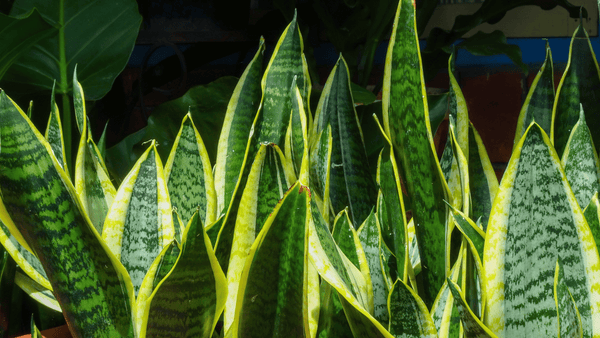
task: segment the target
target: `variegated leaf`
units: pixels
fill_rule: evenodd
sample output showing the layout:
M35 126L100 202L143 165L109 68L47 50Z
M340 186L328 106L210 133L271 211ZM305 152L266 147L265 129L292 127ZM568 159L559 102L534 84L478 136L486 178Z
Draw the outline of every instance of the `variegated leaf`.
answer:
M20 288L28 295L39 303L44 305L49 308L57 312L62 312L59 304L51 291L44 287L39 284L27 276L19 272L16 272L14 282Z
M233 337L266 337L277 336L306 337L310 335L308 322L309 318L307 302L308 298L308 285L305 281L308 265L307 233L310 216L310 201L308 188L296 182L272 212L251 248L240 282L235 317L232 328Z
M329 188L331 161L331 157L333 141L331 134L331 126L329 125L317 136L318 140L314 144L310 152L310 180L312 188L311 192L313 198L320 199L322 205L318 206L326 222L329 223L330 207Z
M102 235L104 240L115 255L123 264L131 276L136 296L137 296L144 278L153 261L166 246L174 239L175 233L170 204L163 172L163 167L153 141L131 170L120 186L114 201L107 215Z
M121 264L110 252L89 220L70 180L52 153L51 147L24 114L4 92L0 92L0 133L2 148L0 155L0 189L3 205L9 213L14 224L40 259L56 297L69 324L70 330L74 336L112 337L117 336L135 336L132 318L134 293L130 278ZM4 216L1 220L6 224Z
M351 90L349 70L344 59L340 57L330 74L325 86L318 105L312 133L316 136L329 125L331 126L331 134L333 139L330 170L329 193L334 212L338 213L348 206L353 225L357 229L368 216L371 210L376 203L377 189L370 173L361 128L354 107Z
M191 113L188 113L183 119L179 132L175 140L164 169L164 173L172 206L177 210L185 225L196 211L204 224L210 224L215 221L217 204L212 171L209 157L201 137L192 120Z
M561 163L563 167L568 181L580 207L583 209L589 204L592 197L596 192L600 190L600 165L591 134L585 120L585 115L581 106L580 116L579 120L575 125L567 142L562 158Z
M220 135L214 174L214 181L217 198L217 215L224 214L227 210L232 198L241 171L251 126L258 109L261 99L261 88L259 79L262 75L262 64L265 47L263 38L261 37L258 50L240 78L229 102Z
M554 287L553 291L556 306L558 326L559 337L563 338L580 338L583 336L581 319L577 307L569 289L565 282L563 265L559 256L556 265L556 270L554 276Z
M533 122L517 146L502 180L490 217L484 249L484 288L486 296L485 324L500 337L558 336L552 293L557 256L563 259L565 270L564 281L573 292L573 297L581 315L584 337L592 337L600 334L600 328L595 324L600 322L600 259L591 233L579 206L570 188L556 152L541 127Z
M150 306L146 313L147 319L147 325L142 328L141 337L178 337L187 336L211 338L218 320L225 306L227 291L225 275L219 265L199 215L194 213L185 230L180 254L174 266L164 279L159 283L149 299Z
M52 88L51 99L51 110L49 116L48 122L45 133L45 137L50 145L57 160L65 172L69 173L66 163L67 163L66 158L64 147L65 142L64 141L62 126L59 110L57 105L55 102L55 97L54 95L55 83Z
M395 336L421 338L427 337L432 338L437 338L437 332L433 321L425 304L415 292L406 284L401 280L398 279L394 284L388 298L388 307L390 315L390 333Z
M580 105L583 105L587 123L591 130L600 130L600 104L598 106L600 86L600 70L590 41L587 32L580 23L573 35L571 42L568 62L558 87L553 108L552 119L551 139L559 155L562 155L572 129L579 119ZM600 137L594 137L594 145L596 149L600 148Z
M469 130L469 152L468 165L470 189L471 211L470 216L476 220L480 219L483 226L483 230L486 231L488 223L489 217L493 202L498 190L498 180L491 163L484 145L479 134L471 122Z
M598 197L598 192L596 192L592 198L590 202L584 211L584 215L588 224L598 250L600 253L600 203Z
M454 302L454 298L448 284L447 280L440 290L435 300L431 309L431 315L438 333L438 338L459 338L461 333L460 320L460 316ZM463 256L464 250L460 250L459 255L452 269L448 279L456 283L462 283L461 274L462 276Z
M453 295L454 303L460 314L465 337L496 338L497 336L487 327L480 320L469 307L459 286L452 280L448 279L448 286Z
M422 264L420 276L422 280L422 298L429 307L432 303L444 281L450 266L446 266L445 229L447 210L444 201L447 197L445 183L434 148L433 139L429 119L415 19L415 8L412 0L402 0L399 4L386 59L383 88L383 115L385 131L392 143L402 170L402 175L406 180L406 187L412 210Z
M251 247L266 221L279 201L283 198L285 193L292 184L290 175L293 175L293 169L276 144L262 144L255 158L241 199L236 221L227 276L228 294L224 317L224 330L228 331L234 321L239 282Z
M514 146L516 146L523 135L528 126L534 121L539 124L542 129L548 134L550 134L552 122L552 112L555 96L554 77L552 55L548 41L546 41L546 53L545 60L540 68L529 89L527 96L519 114L514 141Z

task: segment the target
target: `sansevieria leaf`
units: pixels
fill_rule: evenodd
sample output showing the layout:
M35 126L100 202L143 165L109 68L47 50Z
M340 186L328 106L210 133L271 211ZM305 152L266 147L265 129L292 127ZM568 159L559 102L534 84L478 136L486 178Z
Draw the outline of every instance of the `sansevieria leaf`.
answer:
M211 165L209 157L201 137L192 120L191 113L188 113L183 119L180 130L175 140L168 159L165 165L164 173L172 206L176 208L185 225L196 211L204 224L210 224L215 221L217 204Z
M388 307L390 315L390 333L395 336L421 338L426 337L433 338L437 338L437 332L435 326L426 306L417 294L406 284L401 280L398 279L394 284L388 298Z
M564 264L564 282L573 292L573 297L581 316L584 337L593 337L600 334L600 328L596 325L600 320L600 276L598 272L600 261L594 240L583 214L571 190L557 155L548 138L539 125L532 123L515 149L501 183L490 217L484 249L484 290L486 297L485 324L500 337L553 337L558 335L556 320L556 309L553 292L556 261L559 256Z
M153 261L162 250L166 246L174 239L175 234L170 204L161 163L154 140L137 162L120 186L114 201L107 215L102 235L104 240L115 255L123 264L131 276L136 296L144 278Z
M581 23L574 32L571 42L568 62L558 87L553 108L551 138L559 156L562 155L572 129L579 119L580 103L585 111L587 124L591 130L600 130L600 107L597 103L600 99L600 70L587 33ZM596 149L600 149L600 137L594 137L594 144Z
M523 135L528 126L534 121L549 135L551 131L552 119L552 111L555 97L554 84L554 77L552 55L548 41L546 41L546 55L545 60L540 68L529 89L529 91L520 112L517 124L517 128L515 133L514 146L516 146Z
M460 316L454 302L454 297L449 287L448 280L443 285L436 298L431 309L431 316L437 330L439 338L455 338L459 337L460 331ZM448 279L456 283L462 283L462 269L465 250L460 250L458 257L449 275Z
M448 285L453 296L455 305L461 317L462 326L464 330L465 337L492 338L496 338L497 336L485 326L469 307L459 286L452 280L448 279Z
M28 295L39 303L53 310L58 312L62 312L59 304L51 291L37 283L27 276L19 272L15 272L14 283L18 286Z
M566 177L577 200L582 209L586 207L595 193L600 190L600 166L597 153L593 143L592 135L586 123L585 116L582 107L579 120L575 125L567 142L562 158L561 163L565 171Z
M85 106L85 98L83 90L80 84L77 80L77 75L75 71L73 78L73 94L75 114L81 135L79 143L75 167L75 188L84 207L86 212L90 218L98 233L102 234L104 222L109 209L116 195L116 190L108 174L106 167L98 149L92 139L87 117Z
M214 175L214 181L217 198L217 215L225 213L230 202L241 170L251 126L258 109L261 99L261 92L260 79L262 75L262 64L264 52L264 39L261 38L258 50L240 78L229 102L219 139Z
M89 220L68 177L54 157L50 146L23 113L5 93L0 92L0 134L2 147L0 154L0 188L3 204L17 227L41 261L56 297L69 324L70 330L75 337L113 337L118 336L131 337L135 335L132 319L133 289L129 276L121 264L110 252Z
M295 77L305 107L309 107L308 103L311 87L307 66L303 56L303 42L295 14L293 19L281 36L276 46L262 79L261 85L263 94L262 105L263 122L260 128L259 142L271 142L283 147L292 109L290 91L291 86Z
M495 173L485 147L479 134L471 122L469 129L469 152L468 165L471 200L471 211L470 215L472 219L481 220L484 232L487 228L489 217L493 202L498 190L498 179Z
M310 336L307 309L304 304L307 299L307 286L305 280L308 264L307 234L310 215L309 189L297 182L287 193L268 218L251 249L239 285L236 314L232 330L233 337L270 337L274 336L305 337Z
M557 314L559 337L569 337L578 338L582 337L582 328L581 319L577 307L569 289L564 280L564 268L559 256L556 265L556 271L554 277L554 292Z
M224 309L227 292L225 276L217 261L210 242L198 213L194 213L187 226L183 236L181 252L172 270L158 285L149 300L150 304L147 314L147 326L142 331L142 336L149 337L197 337L210 338L214 330L220 315Z
M332 70L323 90L317 109L312 134L317 135L329 125L331 126L331 133L333 140L330 171L329 194L334 212L338 213L348 206L353 225L357 229L368 216L371 210L376 203L377 191L370 172L361 129L354 107L351 90L349 70L344 59L340 57Z
M313 199L322 201L319 207L326 223L329 223L330 207L329 186L331 167L331 157L333 145L332 130L329 124L327 128L323 129L317 137L310 151L310 166L309 170L311 187L313 188L311 191Z
M53 85L51 96L51 109L48 122L45 133L45 137L49 144L50 144L55 156L65 172L69 173L68 169L66 166L67 161L66 160L64 141L62 126L60 115L57 104L55 102L55 98L54 93L55 85Z
M432 132L430 127L417 32L415 22L415 8L411 0L401 0L398 7L386 59L383 90L383 115L385 131L392 143L402 170L402 175L406 180L406 188L411 204L422 265L421 275L423 290L423 299L428 306L432 304L436 294L444 282L449 267L446 266L445 251L445 227L447 210L444 201L446 195L445 184L434 149Z
M598 198L598 192L596 192L592 198L590 202L584 211L584 215L588 224L593 237L599 252L600 252L600 202Z
M266 221L278 202L292 184L290 174L294 173L289 162L283 155L279 147L274 144L262 144L255 158L241 199L233 236L229 266L227 272L227 281L228 291L227 302L224 317L224 328L226 332L233 323L240 280L251 247Z

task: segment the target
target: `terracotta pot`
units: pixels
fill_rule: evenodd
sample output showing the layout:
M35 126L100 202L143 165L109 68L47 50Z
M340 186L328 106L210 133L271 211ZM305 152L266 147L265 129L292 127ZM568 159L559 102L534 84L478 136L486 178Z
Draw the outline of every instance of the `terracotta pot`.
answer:
M42 337L49 338L72 338L72 336L69 330L67 325L65 323L65 325L54 328L41 331ZM29 338L32 336L29 334L19 336L15 338Z

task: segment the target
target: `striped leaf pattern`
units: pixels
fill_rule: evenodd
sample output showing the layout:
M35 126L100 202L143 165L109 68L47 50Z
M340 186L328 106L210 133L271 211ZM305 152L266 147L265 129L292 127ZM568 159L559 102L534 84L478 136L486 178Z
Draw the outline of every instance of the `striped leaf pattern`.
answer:
M596 192L592 198L590 202L584 211L584 215L588 224L598 250L600 253L600 202L598 198L598 192Z
M348 206L353 225L357 229L368 216L371 210L376 203L377 191L369 169L360 125L354 107L350 85L349 71L345 60L340 56L329 77L325 86L318 105L313 128L313 134L319 133L330 125L333 142L331 161L329 192L333 209L336 214Z
M435 296L444 282L447 270L445 256L445 224L447 211L444 199L446 195L445 184L434 149L432 133L430 128L424 83L415 22L415 9L411 0L402 0L399 4L388 49L384 74L383 99L383 112L385 132L391 140L402 170L402 175L406 180L406 189L411 202L422 266L421 276L423 288L423 299L429 307L432 303Z
M438 338L458 338L461 332L460 321L460 316L454 302L454 297L450 289L447 280L440 290L435 300L431 309L431 316L438 333ZM448 279L456 283L462 283L462 278L463 254L464 250L460 250L459 255L449 275Z
M225 313L225 330L226 332L234 321L239 282L251 247L260 231L279 200L283 198L285 193L291 185L291 180L289 176L293 170L278 147L274 144L262 144L254 160L241 201L236 221L227 276L228 295Z
M422 338L426 337L437 338L437 332L435 326L426 306L417 294L406 284L398 279L394 284L388 298L388 304L390 316L390 333L395 336Z
M66 157L64 147L64 140L61 120L60 115L57 104L55 102L54 93L55 85L53 85L51 96L51 113L50 111L48 122L45 133L45 137L50 145L57 160L65 172L69 172L66 166Z
M381 224L382 238L385 243L392 252L397 262L398 276L407 282L407 271L406 267L409 263L409 256L406 243L408 237L406 217L404 203L400 186L400 181L394 153L389 145L386 145L380 154L377 170L377 180L380 190L378 195L377 210L377 214Z
M567 179L576 198L579 204L582 209L586 207L595 193L600 190L600 166L597 153L593 143L592 136L585 120L585 115L582 107L579 120L574 126L564 151L561 162L566 174Z
M250 251L247 264L243 272L239 287L236 314L233 329L233 337L260 337L283 336L300 337L309 336L307 321L308 317L307 308L303 305L307 295L307 286L304 282L308 264L307 235L310 211L309 189L297 183L292 186L267 220Z
M211 337L217 323L218 319L224 308L227 291L225 276L218 263L208 237L206 233L199 214L195 213L190 220L184 233L181 251L174 266L171 271L160 283L150 298L150 305L147 315L147 326L140 336L153 337L175 337L190 336L207 338Z
M0 154L0 188L3 204L18 228L39 258L46 271L54 293L68 321L72 334L77 337L87 336L104 337L125 336L134 337L134 332L132 320L133 290L128 274L107 248L93 228L66 174L52 155L50 146L23 113L2 91L0 97L0 133L2 140L2 150ZM62 201L59 205L54 201Z
M319 206L324 219L329 223L330 207L329 188L332 148L333 142L331 126L329 125L318 134L318 139L314 144L310 152L310 165L309 172L311 185L313 188L311 191L314 199L320 199L322 205Z
M290 92L292 110L286 135L285 150L286 148L286 155L292 162L296 175L299 175L301 168L304 149L304 141L307 136L306 112L302 100L301 94L296 84L297 77L294 78Z
M191 113L188 113L183 119L179 132L175 140L164 169L164 173L172 206L176 208L185 225L196 211L204 224L210 224L215 221L217 204L212 172L212 168L209 157L201 137L192 120Z
M29 296L38 302L53 310L58 312L62 312L59 304L51 291L37 283L27 276L19 272L16 272L14 278L14 284L18 286Z
M555 304L552 294L556 261L558 256L562 258L565 269L564 281L573 292L573 296L581 315L584 338L599 335L596 324L600 318L598 295L600 283L598 252L589 228L566 179L557 155L542 128L533 122L517 146L502 180L491 214L484 247L484 289L486 293L486 307L485 324L500 337L557 336Z
M469 307L459 286L452 280L448 279L448 285L453 296L455 305L460 315L465 337L497 338L497 336L485 326Z
M471 210L470 214L471 218L477 220L481 219L484 232L487 228L488 222L493 202L498 190L498 179L495 173L485 147L478 132L471 122L469 130L469 152L468 165L470 189Z
M558 87L553 108L551 138L560 157L563 153L571 131L579 119L580 107L581 103L585 112L587 123L591 131L600 129L600 106L598 105L600 89L600 70L588 36L583 26L579 25L575 31L571 42L568 62ZM600 149L600 137L594 137L594 145L596 149Z
M583 336L581 320L577 307L565 280L563 264L558 256L556 265L556 269L554 277L554 287L553 292L555 300L557 313L558 327L559 337L570 337L579 338Z
M146 151L138 160L134 167L122 183L107 216L102 235L104 240L115 255L123 264L131 276L136 296L146 274L152 263L165 246L173 240L175 235L170 204L163 173L162 164L153 141Z
M369 273L372 285L373 293L373 301L374 305L373 316L381 323L387 323L389 320L389 314L387 310L387 306L388 290L385 279L385 274L380 257L383 253L381 247L385 245L382 240L379 224L376 214L372 211L370 215L361 226L358 231L358 237L363 248L369 269Z
M258 109L261 99L261 88L259 79L262 75L262 67L264 51L264 39L261 37L258 50L238 81L228 105L219 140L214 175L214 181L217 198L217 214L219 215L226 212L236 186L241 171L251 126Z
M295 14L292 21L285 30L279 40L263 76L261 84L263 94L261 111L264 117L259 133L259 141L274 143L282 147L284 144L286 131L290 120L290 114L292 110L290 90L294 78L302 96L304 106L308 107L308 99L311 89L310 81L306 64L303 57L303 42Z
M519 115L517 123L517 128L515 133L514 146L516 146L529 125L534 121L544 130L546 134L550 134L552 122L552 111L555 97L554 84L554 77L552 55L548 41L546 41L546 55L545 60L539 70L530 87L526 98Z

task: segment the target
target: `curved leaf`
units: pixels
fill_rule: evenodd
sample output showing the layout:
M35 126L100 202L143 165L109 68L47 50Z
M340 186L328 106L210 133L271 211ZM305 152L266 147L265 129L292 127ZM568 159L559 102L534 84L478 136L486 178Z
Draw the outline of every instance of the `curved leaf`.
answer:
M392 335L406 337L424 337L437 338L437 332L434 324L425 304L411 288L402 281L398 279L394 284L388 298L388 307L390 315L390 332Z
M469 161L468 165L469 175L471 207L471 217L477 220L481 219L481 223L484 231L486 231L493 202L498 190L498 179L488 156L484 145L479 134L471 122L469 130Z
M556 265L556 271L554 277L554 287L553 292L556 304L558 327L559 337L568 337L579 338L583 337L581 318L574 300L570 291L565 281L564 274L564 269L559 256Z
M460 313L463 329L464 329L465 337L492 338L498 337L488 328L480 320L469 307L458 285L452 280L448 279L448 285L453 296L455 305Z

